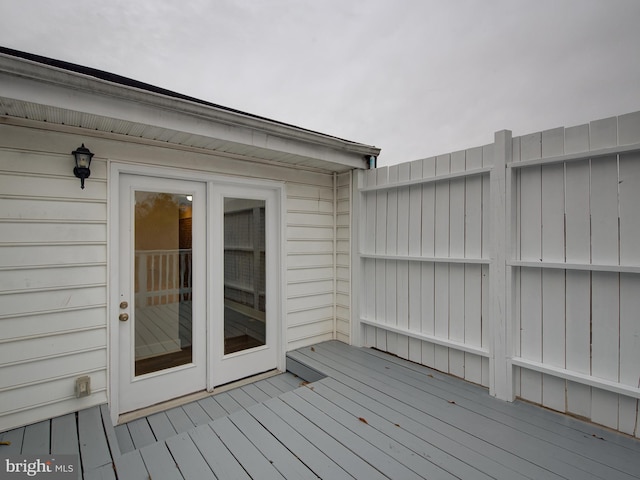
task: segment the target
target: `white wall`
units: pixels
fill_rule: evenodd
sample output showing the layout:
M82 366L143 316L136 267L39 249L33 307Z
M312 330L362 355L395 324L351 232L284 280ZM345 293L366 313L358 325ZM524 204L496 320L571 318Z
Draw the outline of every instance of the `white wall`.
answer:
M27 123L30 127L13 125L5 121L0 127L0 358L0 431L107 401L108 330L107 305L107 237L107 165L110 160L186 168L198 171L284 181L286 185L286 300L287 350L335 338L334 231L334 175L211 155L198 151L176 150L138 141L124 142L119 137L97 134L91 136L76 129ZM79 180L72 174L73 160L70 152L84 142L95 155L85 189L81 191ZM77 400L74 394L75 377L86 374L91 376L93 395ZM341 216L349 215L349 201L341 178L340 200ZM339 289L349 293L349 276L342 271ZM341 255L341 272L350 261ZM341 227L342 240L348 239L348 232Z
M0 126L0 138L12 140L13 145L3 145L0 151L0 344L0 429L63 413L106 401L107 374L106 370L107 354L106 336L107 248L106 161L97 158L93 164L90 188L80 191L79 180L71 175L70 155L60 152L45 152L26 139L25 132ZM74 394L75 377L88 374L92 381L93 396L78 401Z
M359 258L354 264L360 279L359 314L361 342L489 387L492 394L507 399L517 396L559 411L574 414L629 434L640 436L638 405L640 394L640 244L640 112L569 128L559 128L511 139L510 132L497 132L495 144L363 173L358 183L360 191Z

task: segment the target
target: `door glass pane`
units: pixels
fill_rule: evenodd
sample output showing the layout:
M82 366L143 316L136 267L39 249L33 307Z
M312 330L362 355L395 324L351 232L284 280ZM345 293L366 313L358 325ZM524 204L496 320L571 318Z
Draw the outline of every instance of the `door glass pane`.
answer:
M264 345L266 341L265 277L265 201L236 198L225 198L224 205L224 353L228 354Z
M135 372L136 376L174 367L192 362L192 196L168 193L136 191L135 196L135 220L134 224L135 252L135 319Z

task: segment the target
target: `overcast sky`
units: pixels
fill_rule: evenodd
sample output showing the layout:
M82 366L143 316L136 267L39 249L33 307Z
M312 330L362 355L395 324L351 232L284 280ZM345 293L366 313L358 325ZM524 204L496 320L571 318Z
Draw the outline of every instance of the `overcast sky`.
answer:
M105 70L222 105L382 148L381 166L491 143L495 130L510 129L518 135L640 110L640 0L140 0L0 0L0 45Z

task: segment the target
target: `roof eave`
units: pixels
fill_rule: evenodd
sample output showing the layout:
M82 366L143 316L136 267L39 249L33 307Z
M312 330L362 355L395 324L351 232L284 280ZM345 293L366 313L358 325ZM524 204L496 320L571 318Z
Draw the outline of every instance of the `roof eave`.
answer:
M0 95L10 97L17 101L30 101L57 108L138 123L142 121L158 127L202 135L209 135L220 140L265 149L327 162L327 166L337 164L347 168L366 168L366 157L379 155L379 148L312 131L234 110L227 109L193 99L176 97L110 81L21 58L0 53L0 75L5 76L6 93ZM133 112L130 104L134 104L138 107Z

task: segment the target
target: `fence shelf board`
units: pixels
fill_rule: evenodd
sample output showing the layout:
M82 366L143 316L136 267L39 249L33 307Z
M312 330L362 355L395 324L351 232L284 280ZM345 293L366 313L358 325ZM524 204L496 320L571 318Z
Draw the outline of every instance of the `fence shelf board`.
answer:
M532 166L547 165L558 163L568 163L588 159L594 159L598 160L602 158L617 154L636 153L640 151L640 143L634 143L634 144L596 149L586 152L569 153L552 157L535 159L510 164L507 168L520 169L524 169Z

